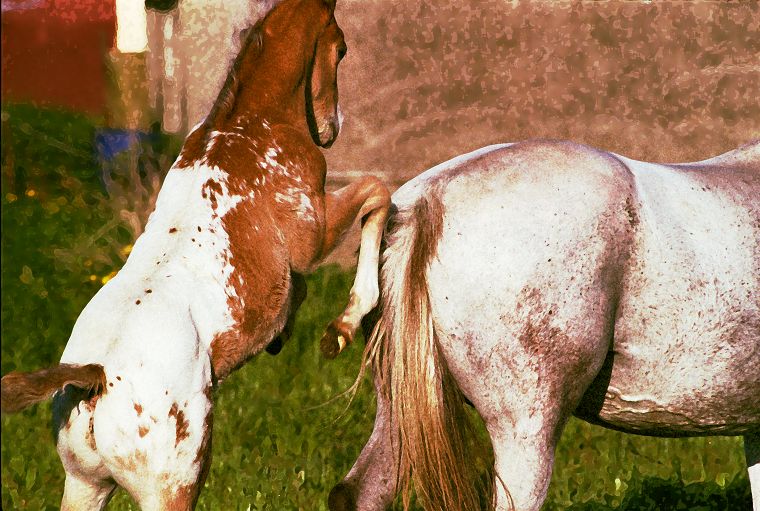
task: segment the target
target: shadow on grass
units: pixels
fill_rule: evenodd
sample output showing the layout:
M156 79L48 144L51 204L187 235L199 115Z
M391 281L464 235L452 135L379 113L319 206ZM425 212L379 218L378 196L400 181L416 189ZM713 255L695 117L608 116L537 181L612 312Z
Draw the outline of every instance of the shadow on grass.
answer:
M645 478L639 483L633 484L626 493L621 504L615 508L596 502L589 502L570 506L566 511L665 511L678 510L701 511L752 511L751 489L746 478L737 477L729 484L723 487L714 482L702 482L687 484L675 479L668 480L660 478Z

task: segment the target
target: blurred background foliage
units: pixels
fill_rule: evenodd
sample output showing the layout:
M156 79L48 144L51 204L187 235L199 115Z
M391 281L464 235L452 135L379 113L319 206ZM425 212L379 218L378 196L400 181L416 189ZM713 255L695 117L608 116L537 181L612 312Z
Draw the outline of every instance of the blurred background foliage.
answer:
M179 142L166 137L140 142L108 164L113 182L107 185L95 142L101 120L63 111L7 104L2 111L2 374L15 369L29 370L56 363L79 311L97 290L122 265L138 232L132 225L135 216L142 222L152 201L153 184L177 150ZM366 380L350 407L344 398L329 401L350 386L358 370L361 342L333 362L324 361L316 347L324 326L340 311L351 284L352 274L336 267L326 267L308 279L309 296L299 313L295 336L277 357L262 355L231 376L216 393L212 469L197 508L213 510L325 510L328 491L348 471L370 433L374 417L374 402L370 386ZM558 448L554 475L545 509L570 509L575 511L696 509L706 511L751 509L751 499L740 438L660 439L631 436L595 427L572 419ZM63 488L63 474L50 431L50 405L46 402L18 415L2 417L2 508L9 510L58 510ZM118 492L108 509L137 509L126 493Z

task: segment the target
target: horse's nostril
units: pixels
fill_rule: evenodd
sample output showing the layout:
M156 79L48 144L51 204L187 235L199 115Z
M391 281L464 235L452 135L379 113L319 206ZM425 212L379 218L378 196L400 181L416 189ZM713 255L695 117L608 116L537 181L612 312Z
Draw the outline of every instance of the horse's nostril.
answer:
M338 483L331 491L328 497L328 508L332 511L355 511L357 508L353 488L345 483Z

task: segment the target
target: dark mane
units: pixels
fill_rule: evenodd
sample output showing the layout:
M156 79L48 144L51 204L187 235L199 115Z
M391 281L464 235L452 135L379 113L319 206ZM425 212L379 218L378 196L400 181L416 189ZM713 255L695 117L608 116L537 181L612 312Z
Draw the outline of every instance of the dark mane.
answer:
M246 58L250 58L249 54L253 52L256 55L261 52L263 45L263 24L265 17L257 22L249 31L239 53L236 58L218 95L208 115L203 123L204 129L217 125L229 116L235 103L239 88L239 76L243 63Z
M253 58L261 52L263 45L263 22L265 18L261 18L249 31L234 62L220 91L209 113L197 128L189 133L186 139L177 161L178 166L186 166L203 155L208 141L209 132L212 127L217 127L229 117L236 102L240 84L239 74L243 66L243 62L254 52Z

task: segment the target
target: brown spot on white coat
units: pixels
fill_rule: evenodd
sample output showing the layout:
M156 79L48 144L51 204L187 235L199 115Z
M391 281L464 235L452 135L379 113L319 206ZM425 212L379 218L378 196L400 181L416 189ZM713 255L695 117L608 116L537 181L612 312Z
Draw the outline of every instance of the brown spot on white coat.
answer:
M182 441L189 436L188 428L189 424L185 417L184 411L180 409L176 402L172 404L167 416L175 418L175 448Z

